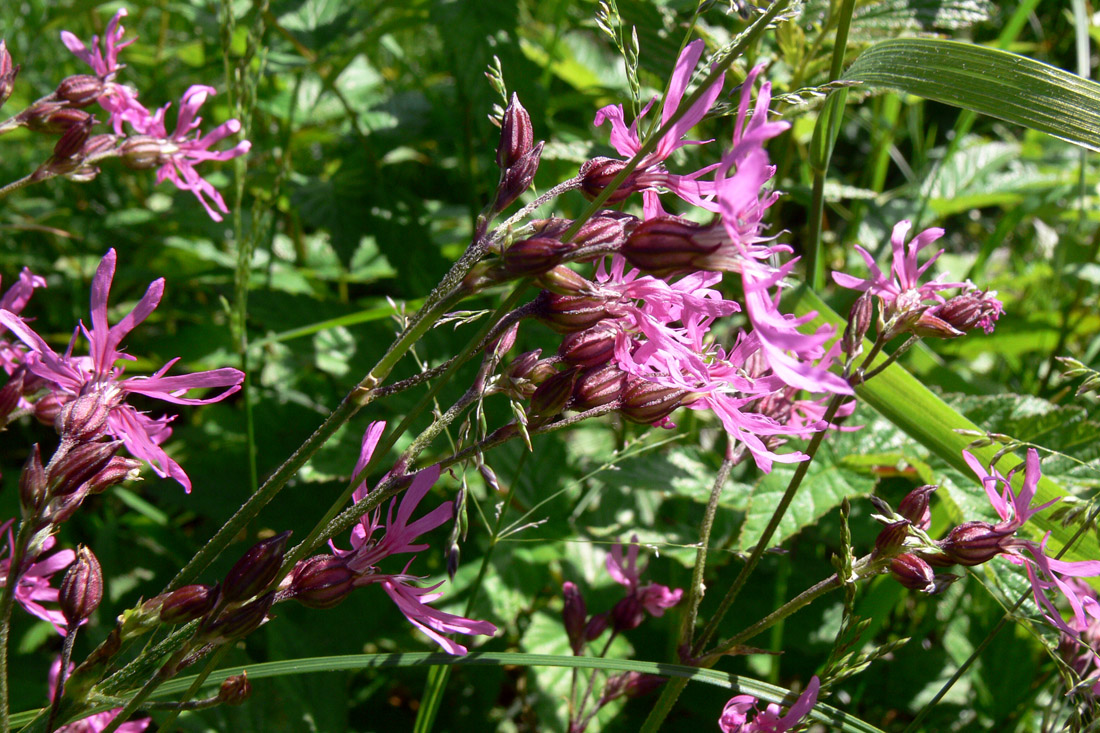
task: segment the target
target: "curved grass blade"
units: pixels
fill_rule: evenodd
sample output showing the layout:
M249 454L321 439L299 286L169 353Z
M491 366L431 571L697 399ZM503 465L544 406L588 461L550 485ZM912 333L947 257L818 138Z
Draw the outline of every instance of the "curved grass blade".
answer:
M867 48L846 71L841 79L878 87L886 87L969 110L1043 132L1094 151L1100 151L1100 85L1069 72L1017 54L967 43L936 39L897 39L880 42Z

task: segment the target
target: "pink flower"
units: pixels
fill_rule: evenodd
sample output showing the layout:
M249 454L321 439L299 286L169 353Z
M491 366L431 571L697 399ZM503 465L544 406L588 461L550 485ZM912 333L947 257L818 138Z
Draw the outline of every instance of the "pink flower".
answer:
M178 376L164 376L178 359L174 359L150 376L123 378L124 368L116 362L134 359L118 350L122 339L156 309L163 291L164 278L154 281L132 311L114 326L108 324L107 303L116 263L116 252L111 248L101 261L92 280L91 328L81 323L80 328L89 342L89 357L73 357L72 350L77 331L64 354L58 355L14 313L0 309L0 323L7 327L31 349L25 360L28 371L52 384L56 394L71 398L95 392L109 407L107 434L122 440L132 455L147 462L159 476L172 476L189 492L192 484L180 465L170 458L160 446L171 434L168 424L175 416L152 418L124 402L128 394L139 394L170 403L196 405L217 402L238 391L245 375L237 369L225 368ZM183 397L190 389L225 387L224 391L205 399Z
M665 188L694 205L705 205L704 198L712 193L712 187L695 179L713 168L708 168L686 175L670 174L662 163L676 150L690 144L700 144L707 141L690 141L682 139L689 130L701 121L721 92L724 82L724 74L716 79L706 92L658 142L655 150L644 158L635 171L636 181L634 190L643 190L645 219L664 214L656 189ZM656 100L656 96L643 109L628 128L625 122L625 115L622 105L608 105L598 111L593 124L600 127L607 120L611 125L610 142L624 159L632 157L643 147L637 127ZM677 111L684 94L705 47L703 40L696 40L686 46L677 61L661 111L661 126L665 125Z
M8 289L0 299L0 309L19 314L27 304L35 288L47 286L44 278L34 275L28 268L24 267L20 274L17 282ZM21 345L13 344L0 337L0 367L10 376L23 360L24 350ZM0 326L0 336L8 330Z
M209 160L226 161L245 154L250 150L251 144L247 139L226 150L210 150L212 146L241 130L241 123L232 118L201 137L198 130L203 118L196 116L208 97L217 92L212 86L194 85L185 92L181 100L175 129L170 135L166 130L165 119L169 104L133 124L136 130L157 140L160 144L159 168L157 174L158 183L169 179L181 190L192 191L214 221L220 221L228 209L219 192L196 172L195 165Z
M622 544L616 543L612 548L606 559L606 569L613 580L627 588L629 597L634 596L649 614L656 617L662 616L665 609L675 606L682 598L683 590L670 588L656 583L641 585L640 575L645 571L637 569L637 559L639 551L637 536L633 535L624 561Z
M330 543L335 554L343 560L347 568L357 574L354 584L359 587L378 582L411 624L420 629L451 655L464 655L467 648L442 635L452 633L493 636L497 629L492 623L468 619L433 608L427 604L443 596L442 592L434 592L442 583L424 589L413 584L417 577L406 574L412 558L401 573L389 574L380 573L377 564L390 555L410 553L429 548L428 544L413 544L419 536L443 524L452 517L453 502L446 502L417 520L410 522L412 515L440 475L440 466L433 466L416 473L399 504L396 498L391 501L384 524L381 520L381 507L362 517L351 533L352 550L340 550ZM360 456L354 472L359 474L367 465L385 428L385 422L373 422L363 437ZM353 493L353 501L359 501L371 492L364 480ZM376 539L375 535L381 529L383 535Z
M860 246L856 246L872 273L872 278L861 279L839 272L832 272L833 280L842 287L873 293L879 297L884 310L884 316L887 321L896 314L904 316L923 310L925 300L943 304L945 300L938 292L945 290L966 286L966 283L945 283L936 279L920 285L919 279L944 251L940 249L922 265L918 265L918 252L944 235L944 230L940 228L929 228L920 233L906 245L905 238L912 225L910 221L904 220L895 225L891 238L893 257L890 275L885 276L875 263L872 255Z
M1042 542L1038 543L1008 534L997 544L1013 563L1024 566L1032 587L1034 599L1039 607L1045 610L1045 618L1061 630L1071 635L1086 629L1089 623L1086 616L1087 598L1080 591L1080 586L1065 578L1100 577L1100 561L1067 562L1046 555L1046 545L1051 533L1047 533ZM1036 494L1041 472L1038 451L1029 448L1025 466L1024 481L1018 494L1014 493L1010 483L1016 470L1010 471L1007 477L995 469L987 471L975 457L967 451L963 452L964 460L979 478L993 507L1003 521L990 528L991 533L1011 533L1017 531L1033 515L1057 502L1058 498L1034 508L1029 507ZM1046 593L1052 589L1067 599L1074 616L1072 626L1066 622ZM998 493L997 484L1004 488Z
M118 63L119 52L134 42L136 37L123 41L125 31L120 22L127 14L126 8L120 8L109 23L101 45L99 36L93 36L90 49L70 31L61 31L62 42L76 56L90 66L97 76L105 82L103 91L97 101L100 106L109 113L111 122L117 134L122 134L122 122L134 122L142 119L149 114L137 101L137 91L114 81L115 74L124 66Z
M56 729L58 733L98 733L106 729L115 718L121 712L122 708L116 708L80 719ZM141 733L149 727L152 718L143 718L122 723L116 730L122 733ZM49 675L49 695L52 700L58 684L61 663L60 656L52 663ZM69 664L68 675L76 666Z
M15 600L21 604L27 612L52 624L59 634L66 635L67 622L60 611L46 609L41 603L57 603L59 595L59 590L50 586L50 579L53 574L67 567L74 562L76 555L72 549L61 550L46 557L42 557L56 545L56 538L51 536L44 542L38 557L24 562L24 566L18 580L14 595ZM0 586L6 583L11 569L11 553L14 541L11 528L14 520L9 520L0 525L0 532L6 531L7 542L3 550L4 559L0 560Z
M780 717L780 705L770 702L763 712L755 712L753 719L749 719L750 712L756 711L758 700L750 695L736 695L728 701L719 720L719 726L722 733L782 733L789 730L801 721L810 711L816 703L821 681L815 675L803 693L787 711L786 715Z

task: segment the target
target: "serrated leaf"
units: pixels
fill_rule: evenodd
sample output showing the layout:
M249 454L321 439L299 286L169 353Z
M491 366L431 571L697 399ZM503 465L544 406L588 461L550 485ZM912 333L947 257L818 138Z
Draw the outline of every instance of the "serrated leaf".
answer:
M842 77L874 86L894 89L966 109L1049 134L1095 151L1100 151L1100 85L1071 73L1023 56L967 43L935 39L898 39L879 42L864 51Z
M839 505L844 498L868 494L875 488L874 479L843 464L843 459L848 453L845 436L837 435L838 440L825 440L810 466L806 476L771 541L778 545L805 527L814 523L830 510ZM763 478L754 491L739 540L742 551L752 547L758 542L795 470L792 464L776 464L772 472Z

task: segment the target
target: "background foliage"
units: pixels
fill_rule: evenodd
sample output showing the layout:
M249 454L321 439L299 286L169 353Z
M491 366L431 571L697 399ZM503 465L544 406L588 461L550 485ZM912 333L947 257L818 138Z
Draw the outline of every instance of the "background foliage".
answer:
M495 55L547 145L535 187L543 192L607 145L590 123L597 107L632 99L621 57L596 23L594 2L481 0L204 2L129 2L127 74L149 106L175 100L190 84L212 83L220 93L205 110L209 124L240 116L253 143L251 155L210 175L236 214L222 223L210 222L192 196L112 165L90 184L51 181L6 199L0 211L0 271L8 281L26 264L50 281L26 312L61 345L86 309L90 274L108 246L120 251L113 305L121 311L158 275L168 279L163 305L127 343L139 370L179 355L190 369L243 364L250 377L250 397L183 412L172 446L195 483L191 496L157 477L102 496L67 527L63 542L92 544L108 577L109 595L78 647L102 639L117 612L156 592L268 474L309 434L391 340L400 313L412 310L470 240L476 215L494 190L497 130L486 117L501 100L483 77ZM851 243L880 253L895 220L945 227L943 267L999 292L1007 307L994 335L920 346L902 358L904 367L979 427L1062 452L1044 463L1044 472L1088 502L1096 485L1100 427L1053 357L1071 355L1095 367L1099 357L1097 170L1081 149L1050 136L913 96L856 88L850 94L824 186L823 255L828 268L860 267ZM461 613L489 542L498 542L474 610L504 629L486 650L568 655L560 618L562 580L584 586L592 610L618 598L601 566L609 544L635 533L650 550L653 581L686 587L701 515L723 448L716 425L687 412L672 433L605 420L536 440L532 454L515 442L491 452L487 459L514 500L505 507L472 470L440 481L437 500L470 486L470 532L448 600ZM839 550L839 503L849 497L854 545L866 551L877 530L864 497L872 491L894 503L919 483L944 483L932 531L982 508L973 481L865 405L849 421L865 428L829 438L779 536L786 554L768 557L722 633L729 635L832 571L828 557ZM1006 564L977 572L939 599L917 597L882 577L860 591L852 612L871 621L857 645L867 649L908 637L910 642L836 688L830 703L885 730L903 730L1027 586ZM940 35L1013 51L1088 76L1097 33L1085 3L995 3L972 0L866 0L857 4L844 67L872 42L895 37ZM182 716L186 730L410 730L424 689L424 669L412 665L257 679L249 705ZM820 0L805 3L800 19L769 34L736 69L764 59L792 130L768 146L786 197L771 210L773 224L796 249L811 250L812 136L823 94L794 92L829 82L835 8ZM922 724L924 731L1037 730L1068 715L1049 631L1024 624L1003 630ZM364 591L330 612L280 605L278 617L226 656L224 666L338 654L430 649L393 607ZM559 668L500 665L453 668L436 730L562 730L569 672ZM0 8L0 30L22 71L7 109L18 110L81 68L57 39L63 28L84 38L101 31L118 4L26 0ZM378 402L337 436L234 546L290 528L300 537L346 484L368 419L400 419L419 394ZM789 687L806 681L828 658L844 616L838 596L812 607L753 643L781 654L730 658L720 668ZM724 495L712 539L715 580L752 544L786 484L784 468L763 479L751 465L740 468ZM696 7L688 1L622 0L618 11L639 36L641 100L660 92ZM14 709L38 707L47 667L61 641L43 624L20 618L15 627ZM55 439L47 426L13 425L0 445L0 517L17 514L14 485L27 443ZM679 617L673 612L618 641L609 656L654 661L674 659ZM712 730L728 693L693 683L666 724L668 730ZM22 131L4 138L3 181L21 177L49 154L50 143ZM729 4L718 1L698 15L697 32L714 45L726 41L745 24ZM433 330L416 352L430 366L457 352L469 336L451 323ZM594 721L593 730L636 731L649 708L643 700ZM520 348L554 347L550 332L533 326L522 331ZM703 124L705 135L728 138L732 120L721 114ZM422 552L420 567L443 577L442 551ZM569 193L552 213L576 215L585 202ZM827 303L846 314L851 295L825 291ZM500 510L514 531L497 540L490 531ZM509 418L506 404L488 403L490 425ZM461 391L461 378L438 398L446 407ZM394 376L413 375L418 364L406 359ZM490 296L469 308L496 307ZM719 598L706 597L704 618Z

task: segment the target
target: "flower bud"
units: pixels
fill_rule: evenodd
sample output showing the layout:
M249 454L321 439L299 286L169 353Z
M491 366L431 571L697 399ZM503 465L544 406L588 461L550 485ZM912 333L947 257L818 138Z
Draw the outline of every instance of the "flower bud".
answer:
M275 595L274 590L269 592L242 606L228 610L212 621L208 619L200 625L198 636L207 641L216 643L229 641L243 637L250 633L263 624L274 601Z
M33 516L41 507L47 492L47 479L41 460L39 445L36 443L24 465L20 476L19 487L20 502L25 516Z
M160 165L163 154L161 141L148 135L130 135L122 142L119 151L123 164L132 169L139 170L154 168Z
M868 290L857 299L850 310L848 320L841 343L843 352L853 357L861 353L863 340L869 329L874 309L872 294Z
M612 363L601 366L591 367L582 371L574 387L573 393L574 401L574 407L579 410L587 410L609 404L621 398L627 384L628 376L617 364Z
M620 250L627 238L627 231L638 225L640 221L635 217L625 213L608 210L602 210L585 222L571 241L577 246L592 247L598 246Z
M112 486L128 481L139 480L142 461L116 455L109 460L105 467L88 480L86 486L89 494L96 494L101 493Z
M252 691L251 683L247 680L247 672L243 671L240 675L235 675L228 677L222 682L217 697L217 701L222 704L233 706L244 704L250 696Z
M578 366L587 367L598 366L604 364L614 356L615 344L615 330L597 326L587 330L566 335L559 346L558 353L565 361Z
M92 551L86 545L80 545L77 550L75 562L68 570L62 580L59 591L60 608L70 628L74 627L84 622L98 607L102 599L103 591L103 579L100 564Z
M98 157L114 149L115 145L120 138L118 136L110 134L97 134L88 138L81 151L81 157L85 158Z
M284 557L286 544L292 532L288 530L254 545L232 567L224 580L221 594L223 603L232 603L246 600L265 589L277 576Z
M189 622L207 615L215 606L218 595L216 587L195 584L182 587L168 594L161 605L159 613L159 617L162 622L168 624L179 624Z
M534 140L532 123L529 115L520 102L517 95L513 93L510 103L504 113L501 125L501 132L496 155L497 166L503 171L512 167L525 155L532 149Z
M67 102L71 107L85 107L96 101L103 93L105 86L104 82L99 76L83 74L65 77L55 91L55 96Z
M919 314L915 321L909 326L909 330L915 335L924 338L942 338L947 339L954 338L964 335L964 332L954 328L951 324L936 316L933 312L934 308L930 308Z
M97 122L95 118L89 116L85 120L70 127L61 135L54 147L53 156L48 165L52 168L61 163L69 162L74 158L81 155L84 147L89 138L91 129Z
M318 555L299 562L291 573L290 593L295 600L310 608L325 609L334 607L344 600L354 588L355 573L349 569L343 560L333 555Z
M946 323L960 335L981 326L987 335L993 331L995 322L1003 311L1003 305L997 300L995 291L969 291L956 296L937 306L930 308L924 315L930 314Z
M1010 530L998 530L987 522L979 521L969 521L955 527L951 530L946 538L937 543L945 555L957 564L968 566L975 566L985 563L1002 552L1001 541L1014 533Z
M34 415L41 423L52 426L56 426L56 422L64 405L71 401L70 397L61 393L51 393L45 395L36 401L34 405Z
M502 211L506 208L528 189L537 171L539 164L544 143L540 141L537 145L519 158L514 164L503 171L497 191L497 197L493 206L494 211Z
M20 69L20 65L13 65L12 57L8 51L4 40L0 40L0 106L2 106L13 92L14 86L14 81Z
M488 345L487 350L491 354L498 359L502 357L514 346L518 334L519 326L518 322L508 327L493 342Z
M548 238L539 237L515 242L503 253L502 260L505 268L512 276L523 277L532 276L544 273L558 265L566 254L574 249L575 245Z
M927 530L931 524L930 499L931 493L936 490L937 485L926 485L914 489L906 495L900 503L898 509L898 514L906 519L919 529Z
M903 553L892 559L890 567L891 576L905 587L911 589L931 594L935 587L935 578L933 568L925 561L912 553Z
M531 221L529 225L531 229L532 236L537 237L546 237L558 239L572 226L574 220L558 217L550 217L552 218Z
M603 157L598 157L585 162L580 168L581 184L581 192L589 199L595 199L626 166L624 161ZM614 204L622 202L637 190L637 171L635 171L603 202L607 204Z
M121 447L123 441L98 441L78 444L52 465L47 476L50 496L54 497L70 495L85 487L86 483L105 468Z
M635 593L630 593L618 602L611 611L611 624L613 629L618 632L628 631L638 627L645 618L645 609L641 597Z
M544 293L539 296L536 317L555 331L563 334L585 330L594 326L602 320L613 316L608 309L608 302L604 299L585 296L570 296Z
M579 374L579 370L571 368L557 373L540 384L531 397L528 408L528 415L533 418L542 418L547 421L564 410L572 395L573 386Z
M661 421L690 399L691 394L685 390L660 385L637 378L632 378L628 382L623 394L620 412L625 418L633 422L644 424L653 424Z
M73 441L91 441L102 435L106 428L110 408L101 392L90 392L63 404L56 417L55 428L62 438Z
M584 637L586 641L592 641L598 638L608 626L608 613L600 613L594 615L589 619L584 631Z
M662 277L698 269L694 264L697 258L718 249L718 244L704 249L693 239L693 235L703 227L699 225L673 216L659 216L645 221L638 225L624 243L621 252L631 264L646 272Z
M14 371L0 391L0 426L6 423L8 417L18 405L23 393L26 371L21 366Z
M572 650L574 655L580 655L585 643L585 632L587 611L584 599L580 591L574 583L567 581L563 584L563 603L562 618Z
M540 274L535 281L543 289L559 295L576 296L590 292L594 289L593 284L578 273L566 265L562 264Z
M56 134L64 132L75 125L83 125L92 116L86 112L66 106L62 103L54 102L37 102L18 115L32 131Z
M895 555L900 551L908 534L910 523L904 520L900 520L886 525L880 532L875 541L874 557L879 557Z

